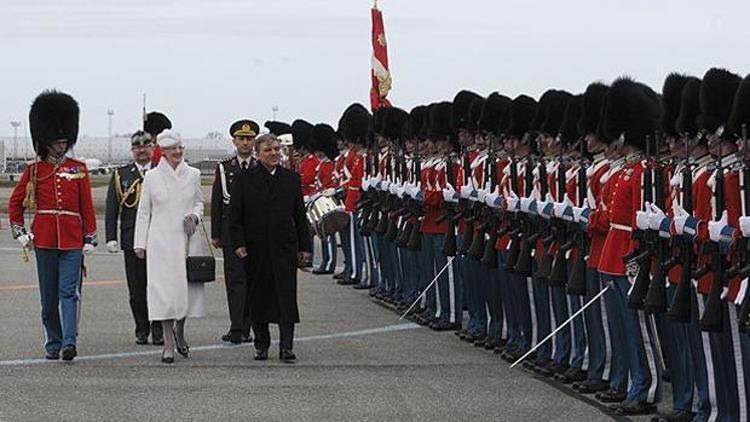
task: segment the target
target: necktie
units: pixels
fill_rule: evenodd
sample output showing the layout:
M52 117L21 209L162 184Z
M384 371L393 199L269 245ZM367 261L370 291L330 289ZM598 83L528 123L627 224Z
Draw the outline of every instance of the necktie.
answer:
M244 160L241 164L241 166L242 170L246 170L247 168L247 162L244 162Z

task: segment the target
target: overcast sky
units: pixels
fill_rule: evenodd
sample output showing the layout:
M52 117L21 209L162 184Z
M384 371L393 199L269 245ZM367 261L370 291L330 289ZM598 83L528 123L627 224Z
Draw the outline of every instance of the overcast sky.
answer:
M107 135L107 109L114 109L114 132L130 132L140 126L142 94L147 93L148 108L164 111L183 135L198 137L215 130L226 132L231 121L248 116L260 123L271 118L273 105L279 105L278 119L290 121L297 117L335 125L343 109L354 100L367 104L370 80L370 0L0 0L0 134L12 133L10 120L26 120L31 100L44 88L57 88L73 95L81 105L81 134ZM626 73L660 91L664 77L672 70L700 76L715 64L745 76L750 70L748 49L750 1L639 0L543 0L379 0L385 20L393 82L392 103L408 110L416 104L451 98L459 89L468 88L485 95L495 90L510 96L526 93L536 97L550 87L579 93L593 80L607 81Z

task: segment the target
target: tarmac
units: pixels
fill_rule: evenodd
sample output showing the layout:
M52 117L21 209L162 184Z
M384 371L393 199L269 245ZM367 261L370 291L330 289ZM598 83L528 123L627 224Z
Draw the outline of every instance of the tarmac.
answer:
M222 278L206 286L206 317L187 321L187 337L192 349L188 360L178 356L174 366L160 363L161 346L136 346L121 254L107 254L102 245L86 261L88 272L82 292L82 314L78 344L79 357L71 363L45 361L35 261L24 263L6 225L0 233L0 406L0 421L106 421L117 420L166 421L170 420L359 421L598 421L614 419L603 407L565 387L554 385L520 368L514 368L491 353L468 345L449 332L435 332L408 322L389 309L372 301L367 292L339 286L329 277L299 272L298 297L302 323L297 326L295 346L298 362L286 365L277 360L277 346L272 346L268 362L254 362L252 344L230 346L219 340L228 327L226 296Z

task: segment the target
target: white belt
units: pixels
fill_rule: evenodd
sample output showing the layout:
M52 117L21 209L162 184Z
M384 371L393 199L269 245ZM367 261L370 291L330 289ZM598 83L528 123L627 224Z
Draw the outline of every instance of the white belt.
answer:
M610 228L630 232L632 232L632 228L629 226L614 223L610 223Z
M80 217L80 214L76 212L69 211L63 210L49 209L45 209L43 210L37 210L36 213L39 214L63 215L68 215L78 217Z

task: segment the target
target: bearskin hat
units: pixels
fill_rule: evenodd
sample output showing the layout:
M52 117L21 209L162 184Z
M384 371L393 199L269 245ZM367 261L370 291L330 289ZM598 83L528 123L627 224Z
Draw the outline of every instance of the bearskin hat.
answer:
M578 129L578 123L583 112L584 94L580 94L571 97L567 103L559 129L560 140L561 140L563 146L572 145L580 138L582 134Z
M510 108L511 99L494 91L487 98L484 102L478 123L478 130L498 135L496 136L501 136L504 128L502 125L503 118L507 115Z
M483 98L481 96L473 92L466 90L462 90L456 94L452 103L451 120L451 125L457 131L460 129L469 129L470 109L472 104L475 100Z
M549 103L554 95L556 90L551 89L544 92L540 98L537 105L535 114L530 124L529 129L533 131L540 131L545 118L546 113Z
M603 133L606 139L614 140L623 135L625 142L642 150L647 150L647 139L652 139L659 126L662 114L660 98L651 88L628 77L621 77L614 81L607 94L602 116L603 128Z
M695 77L689 77L683 88L681 93L679 114L675 122L675 129L677 133L686 135L692 138L696 136L698 132L697 119L700 113L700 92L701 80Z
M747 75L742 81L736 93L728 123L728 127L729 133L739 138L741 138L743 134L742 126L745 125L746 129L750 129L750 75Z
M279 121L267 121L263 124L273 135L278 136L292 133L292 127L287 123Z
M680 107L683 89L688 80L688 76L678 73L670 73L665 80L662 91L663 112L661 127L663 132L666 137L676 137L679 135L676 129L676 121L680 111Z
M583 95L582 112L581 116L578 122L578 131L583 134L602 134L598 129L600 125L602 108L604 104L604 99L610 87L600 82L594 82L589 85Z
M410 139L419 139L423 138L423 126L425 125L427 118L428 106L420 105L415 107L411 110L409 114L408 129L408 135Z
M534 99L527 95L522 94L513 99L510 108L510 118L509 125L506 131L506 135L511 138L521 139L530 128L530 124L534 118L537 108L537 103Z
M405 139L407 133L409 117L408 113L402 109L397 107L389 107L384 109L386 110L383 123L382 135L387 138L394 141L400 141Z
M453 104L449 102L439 102L430 106L428 121L429 119L429 125L427 133L428 138L434 141L445 139L455 139L455 129L452 124L453 122L451 118L453 110Z
M554 137L560 132L561 125L564 119L567 105L573 96L571 93L563 90L555 90L548 101L544 115L544 119L539 128L541 132Z
M143 130L148 133L151 134L154 139L162 132L168 129L172 129L172 124L170 120L167 116L160 112L155 111L147 114L143 126Z
M293 144L294 148L299 149L304 148L309 150L311 147L310 143L311 143L312 134L314 126L310 123L302 119L298 119L293 122L291 127L293 139Z
M34 150L42 159L46 158L49 146L54 142L66 138L68 151L76 143L79 129L79 107L76 101L70 95L53 90L42 92L34 101L29 112L29 124Z
M367 144L368 130L370 125L371 115L369 111L365 107L358 103L354 103L345 110L339 123L339 132L345 141L362 145Z
M720 127L727 125L735 95L742 79L740 76L720 68L712 68L707 71L702 80L699 97L700 105L700 114L697 119L698 128L714 134Z
M335 130L329 124L321 123L314 126L311 135L310 150L323 152L330 160L335 159L338 153Z
M467 121L467 125L466 129L470 132L475 134L478 130L478 123L481 116L481 112L486 100L484 98L480 98L473 101L470 106Z

